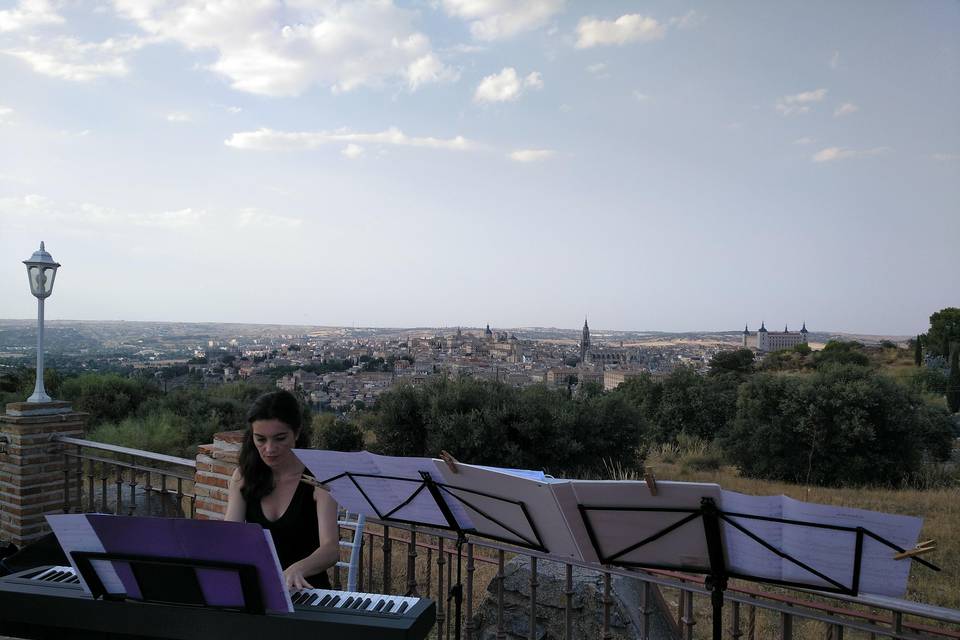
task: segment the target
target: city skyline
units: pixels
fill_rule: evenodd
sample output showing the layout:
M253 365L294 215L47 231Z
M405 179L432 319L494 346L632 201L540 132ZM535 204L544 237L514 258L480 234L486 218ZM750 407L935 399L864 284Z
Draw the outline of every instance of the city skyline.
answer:
M0 154L0 317L36 317L21 263L43 242L61 267L46 319L214 322L373 327L454 327L468 320L503 327L578 327L587 314L599 329L643 331L729 331L761 325L880 335L912 335L926 331L930 313L957 304L960 226L960 5L951 2L746 4L441 0L326 2L264 0L260 3L118 0L94 4L25 0L0 6L0 148L16 152Z

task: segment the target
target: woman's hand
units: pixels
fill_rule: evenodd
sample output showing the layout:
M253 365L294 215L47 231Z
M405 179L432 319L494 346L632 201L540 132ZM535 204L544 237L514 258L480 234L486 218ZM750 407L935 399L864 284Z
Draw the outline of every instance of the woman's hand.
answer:
M286 587L290 590L295 590L307 588L314 588L306 579L300 560L290 565L283 573Z

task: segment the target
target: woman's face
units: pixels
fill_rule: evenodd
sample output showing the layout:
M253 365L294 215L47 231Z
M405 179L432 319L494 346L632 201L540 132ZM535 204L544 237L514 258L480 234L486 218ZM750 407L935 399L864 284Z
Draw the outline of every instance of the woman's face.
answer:
M255 420L251 425L253 436L253 441L264 463L273 468L287 464L294 456L291 452L295 445L296 433L290 426L278 419Z

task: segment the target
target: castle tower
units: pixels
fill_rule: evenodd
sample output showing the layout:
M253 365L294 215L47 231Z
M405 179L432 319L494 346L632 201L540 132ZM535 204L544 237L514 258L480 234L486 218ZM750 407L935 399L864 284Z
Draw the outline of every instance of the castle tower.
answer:
M742 347L747 349L748 345L748 339L750 334L749 333L748 326L746 323L745 326L742 337Z
M584 327L583 325L580 347L580 357L581 365L586 365L590 346L590 335L587 320L585 317Z
M762 320L761 326L757 334L757 350L762 351L767 351L769 346L768 341L768 332L765 327L765 324Z
M802 341L805 345L808 341L808 331L805 326L805 320L799 334L803 335L802 336Z

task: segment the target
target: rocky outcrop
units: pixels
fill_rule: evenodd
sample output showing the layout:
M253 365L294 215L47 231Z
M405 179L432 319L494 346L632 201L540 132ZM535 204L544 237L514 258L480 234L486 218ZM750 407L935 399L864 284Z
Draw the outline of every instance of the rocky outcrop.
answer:
M565 627L566 573L564 564L540 560L537 564L536 613L534 636L537 640L563 640ZM597 571L573 567L572 638L597 639L602 637L604 612L603 605L604 592L603 575ZM509 640L526 640L529 636L531 558L519 555L504 566L504 630ZM643 583L639 580L613 576L611 582L610 631L614 640L642 639L642 615L640 611L642 599ZM474 620L475 637L485 640L495 640L497 631L497 580L493 579L488 587L486 596ZM648 605L651 609L648 640L675 640L678 636L673 625L660 608L660 597L653 597Z

